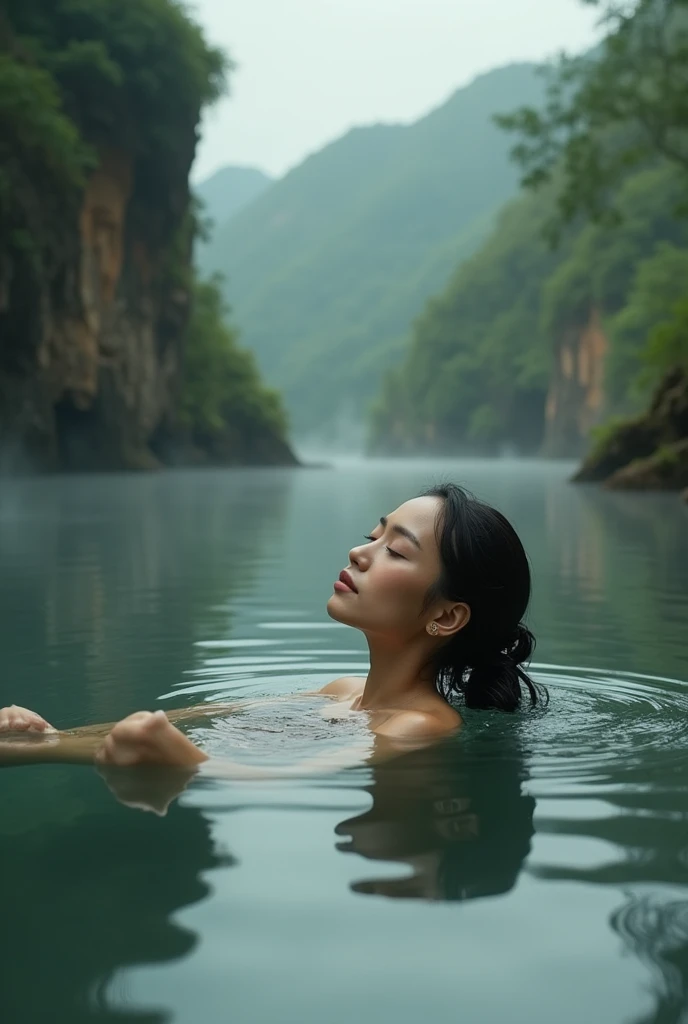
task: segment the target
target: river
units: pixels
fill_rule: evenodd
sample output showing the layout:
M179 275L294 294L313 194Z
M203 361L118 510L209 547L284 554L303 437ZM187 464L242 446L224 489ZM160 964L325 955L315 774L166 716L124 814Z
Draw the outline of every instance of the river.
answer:
M462 735L437 749L384 766L275 782L192 781L163 818L115 800L107 780L89 767L50 765L5 769L0 776L0 860L3 884L2 1016L11 1024L290 1022L312 1024L454 1022L553 1024L677 1024L688 1019L688 511L674 495L618 494L568 484L571 465L533 461L342 462L321 469L198 471L147 475L48 478L0 482L0 702L27 704L61 727L116 719L134 710L309 689L344 673L366 673L362 637L328 620L324 606L347 554L384 514L435 480L455 479L504 511L519 531L533 564L534 594L529 623L538 640L533 674L551 690L549 710L506 715L469 712ZM267 763L326 747L350 735L351 724L324 723L309 703L286 701L277 713L255 712L207 731L208 745Z

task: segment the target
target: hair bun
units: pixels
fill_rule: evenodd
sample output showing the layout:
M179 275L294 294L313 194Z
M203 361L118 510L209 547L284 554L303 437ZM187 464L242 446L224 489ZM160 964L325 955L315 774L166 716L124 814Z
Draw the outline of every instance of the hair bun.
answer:
M521 623L518 624L506 648L506 652L510 658L517 666L529 661L535 648L535 639L531 631Z
M473 658L467 658L469 670L462 687L467 706L475 708L497 708L507 711L515 711L521 703L522 687L529 693L533 706L537 701L537 688L519 666L530 660L535 646L533 634L522 624L518 624L507 643L500 647L479 650Z

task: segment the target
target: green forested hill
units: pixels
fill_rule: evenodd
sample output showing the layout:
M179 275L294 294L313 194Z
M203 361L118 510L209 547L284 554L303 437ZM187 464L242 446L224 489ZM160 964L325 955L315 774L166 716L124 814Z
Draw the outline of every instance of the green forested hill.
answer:
M629 411L643 402L659 375L671 365L671 355L657 350L643 355L651 331L666 319L688 288L688 224L675 216L682 184L674 169L664 163L629 175L618 191L616 204L622 219L614 229L585 221L569 229L556 250L543 238L543 228L554 207L553 189L516 198L502 213L491 236L472 258L459 266L442 293L429 301L415 324L411 344L402 363L387 374L373 412L372 440L375 451L398 453L426 451L497 450L506 445L521 451L538 451L543 441L545 400L552 378L554 356L562 340L577 339L596 310L609 344L605 368L605 414Z
M676 407L686 400L675 381L688 380L688 0L637 0L625 5L597 0L607 35L594 53L559 58L548 70L546 102L499 117L499 124L519 134L514 152L528 190L505 210L489 238L472 259L459 266L442 293L428 302L414 326L411 344L402 363L387 374L373 412L372 443L377 452L497 450L506 446L560 456L580 453L606 418L638 414L651 397L652 437L683 443L688 420L676 432ZM594 447L613 450L618 438L613 422L598 430ZM653 464L643 478L654 485L669 478ZM624 449L630 458L648 456L650 451L632 451L632 444ZM657 408L672 408L657 428ZM626 433L633 438L634 420ZM657 453L663 467L666 453Z
M487 236L498 208L517 190L517 171L508 160L509 140L492 122L492 115L518 103L538 102L543 87L532 65L513 65L480 77L422 120L410 126L376 126L356 129L310 158L220 228L201 257L202 270L222 272L243 342L255 351L270 382L284 390L294 427L299 433L323 429L340 416L359 421L384 372L400 355L411 321L427 298L441 286L457 262L471 255Z
M203 216L211 220L211 232L237 213L255 199L271 185L272 179L259 169L250 167L227 166L222 168L196 185L194 191L203 204Z

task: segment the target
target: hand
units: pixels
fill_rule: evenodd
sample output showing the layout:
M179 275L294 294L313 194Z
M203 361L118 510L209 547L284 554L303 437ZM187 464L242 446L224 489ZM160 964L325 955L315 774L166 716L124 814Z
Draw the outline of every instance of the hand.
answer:
M56 731L48 722L35 712L13 705L8 707L0 709L0 732L56 733Z
M118 767L132 767L146 765L194 766L208 759L206 755L169 722L163 711L153 712L139 712L131 715L114 726L95 756L96 763Z

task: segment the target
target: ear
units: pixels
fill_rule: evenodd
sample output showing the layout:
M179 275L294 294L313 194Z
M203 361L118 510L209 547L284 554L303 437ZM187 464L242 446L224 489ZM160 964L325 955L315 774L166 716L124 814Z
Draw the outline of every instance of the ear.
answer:
M468 624L471 616L471 611L469 606L462 602L450 605L435 616L434 620L439 628L439 636L446 637L450 637L456 634Z

